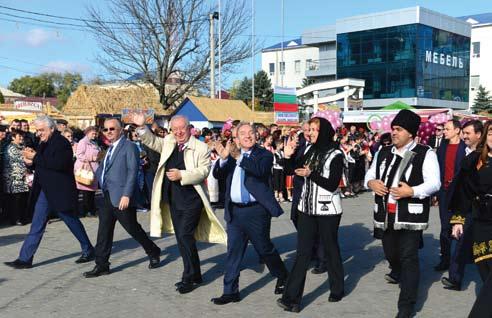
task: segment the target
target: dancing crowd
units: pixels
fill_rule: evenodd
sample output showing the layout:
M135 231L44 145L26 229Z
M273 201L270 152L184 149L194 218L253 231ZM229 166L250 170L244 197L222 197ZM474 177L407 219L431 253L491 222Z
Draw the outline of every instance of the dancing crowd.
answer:
M374 193L373 221L375 238L380 240L391 271L383 278L389 283L400 285L400 293L397 306L397 317L412 317L417 299L420 275L418 250L423 247L422 233L428 226L431 205L438 205L441 224L440 239L440 259L434 270L449 272L449 276L441 278L444 289L460 290L466 264L473 258L484 284L470 313L470 317L492 317L492 279L492 124L473 120L464 123L454 120L438 125L428 145L419 144L417 133L422 119L412 111L402 110L392 120L390 133L371 132L355 125L334 129L327 119L317 116L295 127L268 126L230 120L220 129L195 129L184 116L176 115L169 121L169 130L155 123L146 126L144 114L136 113L131 116L131 124L124 126L117 118L107 118L101 127L90 126L83 131L68 128L66 121L40 116L33 123L36 133L31 133L27 120L13 120L9 126L0 126L0 220L11 225L31 225L17 259L4 264L16 269L29 269L50 218L60 218L79 242L82 252L76 263L96 262L94 268L82 275L87 278L110 274L110 257L116 220L140 244L149 258L149 269L159 268L161 250L149 237L159 237L164 233L175 233L183 264L182 278L174 285L180 294L189 293L203 284L196 241L228 244L224 267L223 294L212 299L213 304L222 305L240 301L239 280L242 260L249 242L277 281L273 292L281 296L276 303L286 311L299 312L308 268L314 260L313 274L328 273L330 289L329 302L340 302L344 296L344 271L338 239L338 232L343 210L343 200L353 199L366 190ZM290 217L297 232L297 251L293 267L288 270L270 238L271 218L285 213L280 202L291 201ZM79 217L96 217L100 220L94 247ZM150 213L150 236L137 221L137 211ZM214 209L224 209L225 229L217 218Z

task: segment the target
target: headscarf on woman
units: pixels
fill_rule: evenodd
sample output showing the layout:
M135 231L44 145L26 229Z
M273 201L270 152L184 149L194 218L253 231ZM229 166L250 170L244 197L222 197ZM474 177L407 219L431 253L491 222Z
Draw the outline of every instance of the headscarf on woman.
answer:
M337 145L333 139L334 139L335 132L331 125L329 121L324 118L318 117L314 117L319 120L319 134L317 139L315 143L313 143L300 162L302 167L308 165L311 171L316 171L321 173L325 163L327 156L325 155L333 149L337 149Z

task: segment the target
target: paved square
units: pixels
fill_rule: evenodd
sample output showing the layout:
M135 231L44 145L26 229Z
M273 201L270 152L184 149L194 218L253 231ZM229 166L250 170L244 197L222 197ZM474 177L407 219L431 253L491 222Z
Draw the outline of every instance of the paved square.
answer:
M222 245L200 243L199 247L204 285L190 294L180 295L175 291L174 285L181 277L182 266L174 235L155 240L162 251L162 267L152 270L147 269L148 260L142 248L117 224L111 262L112 275L89 279L82 278L82 272L92 269L93 263L78 265L73 263L81 251L78 243L61 221L48 224L44 238L34 260L34 268L26 270L13 270L0 263L0 317L135 317L140 318L167 317L281 317L297 315L285 312L274 303L279 296L273 294L275 281L269 274L267 269L258 264L258 257L252 247L248 248L240 281L242 302L221 306L213 305L209 299L221 295L223 272L226 248ZM395 317L399 288L394 285L387 284L383 277L388 271L388 264L384 259L381 242L372 238L372 194L366 193L358 198L343 200L344 212L340 229L340 240L346 280L346 297L339 303L328 303L329 288L326 275L308 274L300 317ZM421 266L421 279L417 317L467 317L476 295L479 277L473 264L467 266L462 292L444 290L440 282L441 274L433 271L433 266L438 262L439 244L439 220L437 208L432 208L430 227L424 234L425 248L420 252ZM295 256L296 242L295 230L289 219L290 204L283 204L285 214L272 222L272 236L275 244L290 270ZM0 228L1 262L16 259L28 226ZM94 245L95 245L98 221L94 218L84 218L83 222ZM139 221L148 230L149 214L139 214ZM223 221L223 211L217 211L219 219Z

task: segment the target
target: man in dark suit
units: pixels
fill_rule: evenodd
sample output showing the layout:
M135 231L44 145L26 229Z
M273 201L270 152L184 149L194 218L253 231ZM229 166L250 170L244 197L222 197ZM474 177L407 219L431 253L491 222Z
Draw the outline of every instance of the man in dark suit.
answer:
M228 236L223 295L217 298L213 298L212 302L219 305L240 301L239 286L240 265L249 241L250 241L277 281L274 294L282 294L288 273L277 251L271 241L269 231L272 216L277 217L284 213L275 198L273 191L269 186L273 161L273 155L268 151L256 145L256 134L252 126L246 123L240 123L237 129L237 142L242 151L234 159L230 154L231 141L227 142L226 147L217 142L216 149L220 156L220 160L216 164L214 168L214 177L226 179L225 215Z
M441 256L440 263L435 268L436 271L444 271L449 269L449 278L443 277L441 281L447 289L460 290L465 266L467 253L463 247L463 240L458 240L454 253L451 255L451 245L452 241L450 220L453 213L448 208L455 186L455 177L458 173L461 166L461 162L465 156L466 143L460 139L461 126L458 120L450 120L444 126L444 133L445 139L437 150L437 155L440 167L441 181L441 187L438 193L439 209L441 223L440 240Z
M139 190L137 186L137 176L139 161L139 154L136 145L123 136L123 132L120 122L115 118L105 119L103 132L111 144L105 156L96 173L100 185L104 195L104 208L98 215L99 221L95 258L96 266L90 271L83 274L87 278L96 277L109 274L109 261L113 240L114 227L117 219L123 227L144 249L150 260L149 269L158 267L160 260L160 249L149 238L137 221L136 214L136 205L141 201Z
M73 169L73 153L72 148L68 141L56 131L56 123L49 116L40 116L34 122L40 141L37 151L27 147L23 152L25 163L33 166L35 170L32 193L32 197L35 204L34 213L30 231L25 240L20 252L18 259L12 262L8 262L4 264L17 269L30 268L36 251L44 234L50 210L56 212L80 243L82 250L82 255L75 263L83 263L93 260L93 247L82 224L76 215L77 207L77 192Z
M429 138L428 146L435 150L438 149L441 144L444 140L444 125L442 124L437 124L435 129L435 133Z

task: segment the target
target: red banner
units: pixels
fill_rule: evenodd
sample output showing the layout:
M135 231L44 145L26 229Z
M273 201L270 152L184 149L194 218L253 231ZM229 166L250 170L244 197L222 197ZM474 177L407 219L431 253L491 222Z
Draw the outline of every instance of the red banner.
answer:
M293 104L279 103L275 102L274 105L274 111L279 112L298 112L298 106L297 104Z

